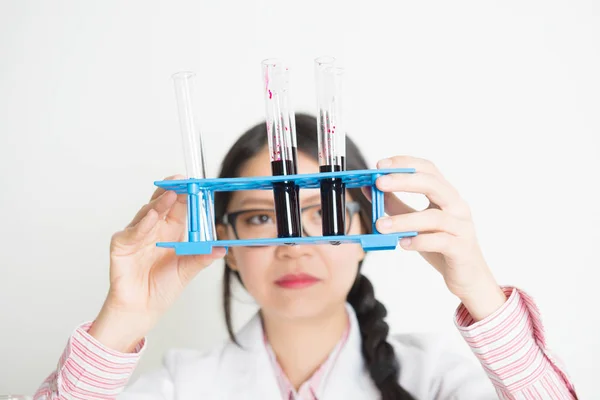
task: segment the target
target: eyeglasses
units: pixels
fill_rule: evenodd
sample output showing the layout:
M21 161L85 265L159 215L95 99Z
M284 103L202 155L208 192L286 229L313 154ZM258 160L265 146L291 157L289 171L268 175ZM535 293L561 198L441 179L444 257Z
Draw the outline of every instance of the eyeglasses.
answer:
M250 209L232 212L224 215L219 222L226 225L231 225L235 235L238 240L278 238L276 219L276 214L274 209ZM301 208L302 228L305 236L322 236L322 218L321 205L317 204ZM360 206L358 202L346 202L346 235L350 230L353 216L360 211Z

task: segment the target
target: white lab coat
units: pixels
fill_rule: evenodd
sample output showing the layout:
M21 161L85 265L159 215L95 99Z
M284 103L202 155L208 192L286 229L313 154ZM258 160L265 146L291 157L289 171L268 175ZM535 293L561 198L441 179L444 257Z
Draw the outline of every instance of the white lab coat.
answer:
M188 350L167 352L163 369L143 376L118 396L117 400L191 400L212 399L259 400L282 399L276 376L263 340L262 324L257 313L236 336L243 349L230 342L206 353ZM497 395L481 366L444 351L438 341L423 339L408 334L388 338L389 342L393 345L401 368L399 383L417 399L471 400L488 399L498 399ZM352 307L347 305L350 322L350 330L348 339L332 368L326 372L317 394L318 400L380 399L379 392L365 368L361 350L361 339L357 319Z

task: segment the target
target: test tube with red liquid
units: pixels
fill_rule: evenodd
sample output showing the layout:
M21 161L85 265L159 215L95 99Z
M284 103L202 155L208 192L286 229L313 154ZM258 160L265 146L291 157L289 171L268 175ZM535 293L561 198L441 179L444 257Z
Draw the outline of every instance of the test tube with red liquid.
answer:
M345 171L346 167L345 154L345 132L342 117L342 101L344 69L335 66L335 60L331 57L320 57L315 60L315 77L317 97L318 121L318 140L320 173ZM346 218L345 201L345 185L339 177L329 179L322 179L320 184L322 213L322 228L323 236L334 236L345 235Z
M266 110L266 124L270 154L272 174L277 176L286 175L292 175L297 173L297 159L295 115L290 102L290 91L289 70L280 59L267 59L262 62L262 70L264 86L264 94ZM273 183L273 188L277 225L278 237L300 237L302 233L299 198L299 188L292 180Z

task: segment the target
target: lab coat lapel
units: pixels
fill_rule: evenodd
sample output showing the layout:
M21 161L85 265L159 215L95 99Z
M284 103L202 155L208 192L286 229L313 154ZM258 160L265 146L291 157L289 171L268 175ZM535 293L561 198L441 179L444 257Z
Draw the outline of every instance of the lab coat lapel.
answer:
M350 325L350 329L348 338L337 359L325 377L323 382L317 393L317 400L331 400L342 399L346 400L357 399L376 399L380 396L379 392L373 383L366 368L362 354L362 341L360 333L360 328L352 305L346 304Z
M248 322L236 336L241 348L231 342L224 361L228 364L225 370L232 371L231 377L220 384L229 386L228 392L235 394L235 399L281 399L281 393L276 378L274 369L271 363L264 343L262 323L258 312Z
M223 370L232 371L231 375L220 384L229 386L228 393L235 393L237 399L281 399L281 393L276 377L276 373L271 363L264 341L262 323L258 312L242 329L236 336L243 349L231 343L223 361L227 366ZM317 400L332 400L375 399L379 398L379 392L373 383L365 367L361 349L362 343L358 322L353 308L346 304L350 325L350 329L348 338L333 366L327 371L317 392Z

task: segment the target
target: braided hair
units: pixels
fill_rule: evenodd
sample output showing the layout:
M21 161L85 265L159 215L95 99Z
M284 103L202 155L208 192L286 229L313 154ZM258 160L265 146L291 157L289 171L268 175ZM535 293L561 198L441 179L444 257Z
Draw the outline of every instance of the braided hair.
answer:
M414 399L411 395L398 384L400 368L392 345L386 341L389 331L389 326L385 321L387 311L384 305L375 298L373 286L369 280L360 271L348 295L347 299L354 309L359 323L362 342L362 353L372 379L381 392L383 400Z

